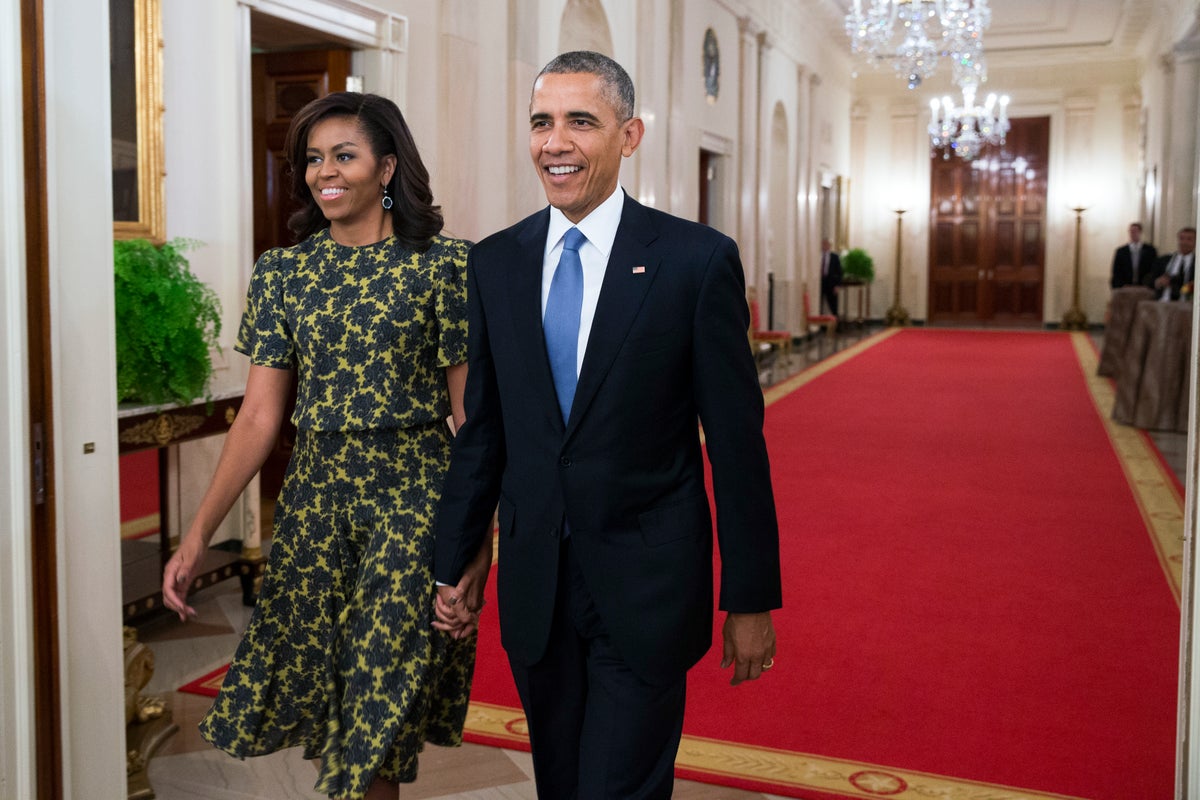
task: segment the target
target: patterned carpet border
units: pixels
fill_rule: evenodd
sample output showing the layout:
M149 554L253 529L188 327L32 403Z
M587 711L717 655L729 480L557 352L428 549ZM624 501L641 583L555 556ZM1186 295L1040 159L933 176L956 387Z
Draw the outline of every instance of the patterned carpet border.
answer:
M810 790L847 798L890 798L904 800L1083 800L1066 795L1042 793L876 765L858 763L809 754L751 746L684 735L675 763L681 777L703 780L705 776L733 778L744 784L745 788L773 792L792 790ZM529 751L523 712L519 709L473 702L468 711L466 730L474 742Z
M1111 414L1116 399L1113 381L1097 374L1098 356L1087 334L1075 331L1071 338L1090 394L1128 481L1144 520L1165 576L1178 604L1181 594L1183 557L1184 502L1171 475L1155 451L1145 432L1137 428L1115 422Z

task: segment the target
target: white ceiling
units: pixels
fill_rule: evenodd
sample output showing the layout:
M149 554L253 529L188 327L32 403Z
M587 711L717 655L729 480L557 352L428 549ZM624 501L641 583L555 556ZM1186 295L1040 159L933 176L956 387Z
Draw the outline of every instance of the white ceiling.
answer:
M1165 0L989 0L993 22L983 37L989 65L994 67L1051 64L1082 60L1115 60L1135 58L1140 43L1156 13L1160 13ZM301 49L330 45L330 36L252 10L252 43L257 50ZM822 0L815 4L807 0L793 0L805 14L817 8L830 39L848 42L844 30L844 17L853 0Z
M989 0L993 20L983 38L989 66L1011 66L1054 64L1082 60L1117 60L1135 58L1142 39L1163 3L1159 0ZM845 40L844 18L852 0L825 0L822 7L826 14L827 30Z
M1152 16L1153 3L1145 0L992 0L992 23L985 36L985 50L997 57L1004 55L1039 57L1063 56L1077 50L1102 51L1111 58L1131 58Z

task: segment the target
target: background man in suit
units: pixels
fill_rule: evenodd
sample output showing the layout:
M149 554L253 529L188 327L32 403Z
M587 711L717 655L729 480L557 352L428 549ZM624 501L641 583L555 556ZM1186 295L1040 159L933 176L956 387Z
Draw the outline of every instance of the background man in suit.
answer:
M1196 228L1188 226L1180 229L1177 235L1178 251L1160 258L1153 276L1153 288L1160 292L1160 301L1179 300L1184 286L1192 284L1194 280L1196 232Z
M820 287L821 295L831 314L838 316L838 295L837 288L841 285L843 274L838 254L831 250L831 241L824 237L821 241L821 274Z
M1111 281L1111 288L1115 289L1128 285L1149 285L1158 258L1156 248L1151 244L1141 242L1142 226L1140 222L1134 222L1129 225L1129 242L1115 250L1112 266Z
M488 531L498 502L499 536L498 577L501 635L528 720L538 794L545 798L669 798L682 726L687 671L710 648L712 639L713 535L697 422L702 423L712 471L721 559L720 606L725 612L722 667L733 666L732 684L759 677L774 664L775 636L770 611L782 605L778 533L762 424L764 403L745 335L749 323L742 270L735 243L715 230L642 206L626 195L617 182L621 161L636 151L645 128L634 114L634 88L624 69L600 53L574 52L555 57L538 76L532 91L530 153L551 206L474 246L468 259L469 347L465 426L458 432L439 514L435 566L438 627L469 629L473 619L462 570Z

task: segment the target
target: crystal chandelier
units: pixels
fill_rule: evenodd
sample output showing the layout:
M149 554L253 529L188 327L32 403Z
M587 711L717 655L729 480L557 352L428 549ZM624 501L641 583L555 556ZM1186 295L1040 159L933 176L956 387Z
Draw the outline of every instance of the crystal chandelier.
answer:
M855 0L845 19L845 29L851 40L852 53L866 55L873 65L890 64L897 75L907 81L908 88L914 89L933 73L940 58L945 57L952 61L954 82L960 85L973 80L977 85L986 80L986 69L983 58L982 35L992 19L987 0Z
M984 146L990 144L1003 144L1010 125L1007 115L1008 95L998 97L993 93L988 95L983 106L976 105L976 83L968 82L962 85L963 103L962 107L955 107L949 96L943 97L940 102L936 99L930 101L931 119L928 129L933 151L941 150L945 159L949 159L951 151L968 162L978 156Z

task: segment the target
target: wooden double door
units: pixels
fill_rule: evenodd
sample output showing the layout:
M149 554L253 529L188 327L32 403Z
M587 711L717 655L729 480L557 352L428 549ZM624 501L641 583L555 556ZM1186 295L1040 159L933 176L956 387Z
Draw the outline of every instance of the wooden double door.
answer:
M986 148L977 159L967 162L955 156L945 159L939 154L933 156L931 176L928 323L1020 325L1039 326L1043 323L1043 306L1046 224L1046 184L1049 148L1049 117L1015 119L1004 146Z

